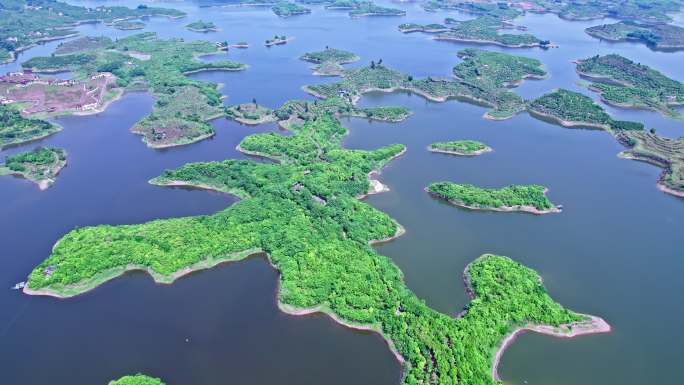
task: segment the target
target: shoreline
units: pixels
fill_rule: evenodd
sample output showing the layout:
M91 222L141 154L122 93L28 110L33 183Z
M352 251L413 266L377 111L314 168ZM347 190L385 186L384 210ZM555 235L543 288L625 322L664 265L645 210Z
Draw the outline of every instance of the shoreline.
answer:
M484 153L493 152L492 148L486 145L485 148L469 153L461 152L454 150L447 150L435 148L428 146L427 148L430 152L446 154L452 155L463 156L476 156L484 154Z
M532 109L527 109L529 114L538 119L542 120L547 119L554 123L564 127L571 128L592 128L610 131L610 126L606 124L572 121L567 121L555 116Z
M533 206L528 206L524 205L516 206L491 207L481 206L474 206L468 205L461 201L446 198L438 194L431 191L430 192L427 186L424 190L433 197L444 201L456 206L475 211L515 212L519 212L530 213L536 215L540 215L563 212L559 207L555 205L553 208L540 210ZM549 189L544 189L545 194Z
M496 352L492 366L491 376L497 381L502 381L498 371L498 367L507 348L510 347L517 337L522 334L529 331L559 338L572 338L594 334L609 333L612 329L610 325L601 317L578 313L579 314L589 317L589 320L575 322L568 324L562 324L557 327L543 324L529 324L524 326L518 327L504 338Z

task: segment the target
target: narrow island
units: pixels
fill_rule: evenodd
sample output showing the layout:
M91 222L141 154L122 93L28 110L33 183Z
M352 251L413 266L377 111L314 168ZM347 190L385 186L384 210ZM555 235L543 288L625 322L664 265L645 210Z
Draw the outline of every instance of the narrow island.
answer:
M202 20L198 20L185 26L189 30L195 32L201 33L216 32L221 31L212 21L206 22Z
M249 43L244 41L242 41L232 44L230 44L229 47L232 48L244 49L249 48Z
M345 71L341 81L334 83L328 83L304 86L304 91L321 98L337 96L350 99L355 103L364 93L376 91L386 92L405 91L420 95L432 101L443 102L449 99L459 99L493 108L485 114L486 118L498 120L509 118L525 110L525 102L521 97L510 91L510 87L518 85L525 79L543 78L547 74L538 60L524 57L476 49L466 49L458 52L463 61L453 68L453 79L430 77L423 79L415 79L410 75L406 75L382 65L382 60L365 67Z
M643 124L636 122L614 120L598 105L590 98L581 94L565 90L558 90L530 102L529 110L532 116L568 127L593 127L605 130L615 137L617 141L628 149L619 154L624 158L643 161L663 169L656 186L662 191L680 197L684 197L684 136L677 139L663 137L656 134L654 129L646 131Z
M499 31L516 27L505 20L498 17L486 16L482 16L474 19L461 21L449 18L445 19L445 23L450 29L446 32L435 35L434 39L439 40L471 43L490 44L511 48L525 48L536 47L547 48L551 46L550 40L542 40L530 34L523 33L517 34L501 34Z
M55 182L57 175L62 168L66 166L66 153L62 148L44 147L37 147L34 150L7 157L4 163L0 165L0 175L13 175L25 178L37 184L41 191L50 187Z
M441 33L448 32L449 28L445 25L433 23L433 24L422 25L414 23L403 23L398 26L399 31L403 33L423 32L426 33Z
M326 47L324 51L310 52L306 53L299 58L302 60L317 64L313 68L313 74L321 76L341 76L344 71L342 65L358 61L360 58L352 52L333 48Z
M230 106L226 108L226 116L246 125L255 125L270 122L278 122L280 126L286 129L291 125L297 125L322 114L330 114L340 117L354 117L387 122L399 122L411 115L410 111L403 107L384 106L378 107L359 108L348 100L338 97L334 97L319 101L292 100L275 110L259 105L255 102Z
M277 16L285 18L299 15L310 14L311 10L298 4L292 2L286 1L280 1L271 7L271 9Z
M118 30L137 30L144 29L145 27L145 23L138 21L134 21L123 20L115 22L111 25Z
M284 35L280 36L276 35L274 35L274 37L265 41L265 46L270 47L276 45L282 45L286 44L294 39L293 37L288 37Z
M107 38L102 38L96 42L89 40L82 43L70 42L67 54L44 57L35 57L23 63L23 67L35 73L70 70L78 81L110 79L110 85L125 90L149 90L156 99L153 111L135 124L131 131L142 136L148 147L161 148L189 144L212 136L215 132L209 121L224 116L222 96L217 89L217 84L189 79L186 75L194 72L214 70L225 71L238 71L247 68L244 64L225 60L208 62L198 60L199 56L221 52L217 44L206 41L184 41L180 39L161 40L152 32L133 35L113 41ZM112 90L108 84L103 90Z
M108 385L166 385L161 379L148 376L141 374L137 374L135 375L128 375L120 378L116 380L110 381Z
M376 4L371 1L363 1L354 0L350 1L355 5L353 7L348 14L352 17L379 16L405 16L406 12L400 9L381 6ZM330 5L329 8L335 7L335 4L339 4L339 1ZM349 0L342 0L347 1Z
M591 36L602 40L614 42L638 42L644 44L653 50L664 51L676 51L684 49L684 28L675 25L665 24L648 24L629 21L624 21L612 24L605 24L586 28L585 32Z
M674 118L682 118L681 114L671 107L684 105L684 85L678 81L670 78L644 64L636 63L622 56L615 54L601 56L597 55L589 58L577 61L577 73L593 82L588 88L599 93L603 101L611 105L624 108L640 108L654 110L659 112L666 116Z
M564 337L609 331L609 327L598 318L567 310L548 295L537 273L507 257L486 254L468 265L464 279L470 294L476 297L458 318L433 310L406 286L401 272L391 259L379 254L370 243L399 236L401 227L391 217L357 198L371 191L369 175L380 170L405 151L405 145L395 144L371 150L345 149L342 144L347 131L333 115L324 112L288 126L293 135L261 133L244 137L239 149L279 161L230 160L187 164L175 170L168 170L150 182L162 186L189 185L234 194L242 200L215 214L157 220L141 224L117 226L105 225L78 228L68 233L56 243L50 255L32 271L24 290L26 294L69 297L83 293L131 270L145 270L157 281L168 283L190 271L211 267L221 262L238 261L260 251L280 274L277 300L281 310L296 315L323 313L345 326L378 332L403 367L402 382L407 385L421 383L495 384L496 351L502 348L510 335L526 328Z
M476 156L493 151L492 148L479 141L469 140L460 140L458 141L437 142L431 144L428 148L429 151L434 152L454 155L463 156Z
M0 103L0 149L44 138L61 130L61 127L43 120L26 118L15 108L5 103Z
M556 213L561 211L561 206L553 205L546 196L547 188L537 185L513 185L498 189L481 188L470 184L459 184L448 182L437 182L429 185L425 190L434 197L444 200L454 205L474 210L483 210L509 212L517 211L538 214Z
M78 6L55 0L42 0L38 2L27 0L15 0L2 7L2 16L3 28L0 28L0 62L10 62L16 59L16 54L47 41L70 38L79 35L75 27L81 24L103 22L109 24L139 19L150 16L165 16L171 18L180 18L186 14L176 9L152 7L145 5L140 5L135 8L129 8L122 6L99 6L92 8Z

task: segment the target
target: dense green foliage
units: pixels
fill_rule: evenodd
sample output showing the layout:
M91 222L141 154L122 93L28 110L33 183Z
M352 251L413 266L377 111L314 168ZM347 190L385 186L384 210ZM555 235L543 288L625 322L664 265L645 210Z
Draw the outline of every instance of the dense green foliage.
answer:
M68 3L52 0L0 0L0 52L4 52L5 58L17 51L42 41L66 37L77 32L71 28L80 23L97 21L112 22L119 20L158 15L176 17L183 16L185 13L172 9L141 6L134 9L118 6L89 8L66 4Z
M432 194L440 198L456 204L479 209L504 209L521 207L533 207L538 210L549 210L555 207L545 195L546 188L538 185L513 185L498 189L494 189L482 188L468 184L459 184L448 182L437 182L428 186L427 191Z
M678 49L684 49L684 28L675 25L661 24L644 24L628 21L618 22L619 23L601 25L590 27L585 30L589 35L602 39L612 41L636 41L641 42L653 49L673 50Z
M21 176L40 185L42 189L49 187L54 182L58 172L63 168L66 163L66 153L62 148L44 147L38 147L30 151L17 154L6 158L4 164L0 164L0 175L12 174Z
M558 89L529 102L529 107L530 111L573 124L581 124L603 126L608 126L612 120L610 116L597 104L589 97L579 93L563 89Z
M329 61L341 64L351 63L359 60L358 56L351 52L339 49L332 48L326 47L325 50L313 52L308 52L301 56L301 59L307 61L318 64Z
M18 144L42 138L52 134L60 130L61 128L46 121L34 119L30 119L22 117L19 111L7 105L0 104L0 149L11 145Z
M291 17L291 16L307 14L311 13L311 10L295 3L287 1L282 1L272 6L272 10L277 16L284 17Z
M354 1L355 5L353 9L348 13L352 16L403 16L407 13L405 11L400 9L380 6L370 1ZM334 6L334 2L331 6Z
M154 111L135 125L133 131L144 135L144 140L150 147L160 147L190 143L205 138L213 133L213 128L206 122L223 114L221 95L217 90L216 84L188 79L184 74L205 70L240 70L246 67L242 64L230 61L215 61L209 62L197 60L197 56L219 52L214 44L207 41L196 41L186 42L181 39L160 40L154 33L141 33L104 44L74 43L79 49L77 53L45 57L35 57L21 64L25 67L40 70L66 69L75 71L78 76L88 76L102 72L110 72L116 75L119 86L142 87L148 88L157 99Z
M115 380L110 382L109 385L166 385L159 378L155 378L151 377L141 374L134 375L130 375L119 378L121 379Z
M470 140L459 140L457 141L437 142L430 144L430 149L457 153L467 155L482 151L488 148L484 143L478 141Z
M617 54L611 54L603 56L598 55L581 61L577 64L577 71L581 74L592 78L597 81L590 88L600 92L602 99L609 103L621 106L647 108L660 111L671 116L679 116L678 112L669 106L684 104L684 85L643 64L637 63Z
M511 27L504 20L498 17L486 16L482 16L472 19L463 21L447 18L444 22L450 27L449 31L438 35L437 39L469 42L471 41L485 43L490 43L510 47L526 47L545 46L550 43L529 34L500 34L499 30Z
M364 93L375 90L388 91L403 90L415 93L436 101L442 101L452 98L461 98L494 107L486 115L491 118L502 119L510 117L524 110L525 104L521 97L508 90L508 86L514 86L524 78L545 76L545 72L541 67L541 63L533 59L475 49L466 49L458 53L464 60L454 68L455 81L431 78L417 80L380 64L371 63L371 66L346 71L342 80L335 83L328 83L305 86L306 91L323 98L338 96L355 100Z
M133 21L121 20L123 21L118 21L112 24L113 27L120 30L133 30L144 29L145 25L143 22L137 21Z
M505 257L486 255L471 263L466 274L471 291L476 295L463 317L456 318L431 310L404 285L401 273L391 260L376 253L368 242L393 236L399 228L387 215L355 198L369 190L368 172L379 169L404 150L404 145L392 145L371 151L342 149L341 144L346 131L332 116L324 114L290 126L295 135L284 136L273 133L251 135L239 145L244 150L278 160L278 164L236 160L188 164L176 170L169 170L152 182L158 184L182 182L237 194L241 201L214 215L152 221L140 225L87 227L71 231L55 245L52 254L31 273L28 284L31 289L64 290L70 285L90 283L82 291L113 277L106 272L131 265L144 267L163 277L210 259L230 259L241 250L263 250L280 273L279 299L286 309L318 308L352 324L371 325L384 335L404 359L404 384L496 384L490 374L494 350L515 327L529 323L558 325L584 320L583 316L565 310L549 297L535 272Z
M199 32L205 32L218 31L218 27L212 22L211 21L207 22L202 20L198 20L196 21L191 23L187 25L186 24L186 28L192 31Z

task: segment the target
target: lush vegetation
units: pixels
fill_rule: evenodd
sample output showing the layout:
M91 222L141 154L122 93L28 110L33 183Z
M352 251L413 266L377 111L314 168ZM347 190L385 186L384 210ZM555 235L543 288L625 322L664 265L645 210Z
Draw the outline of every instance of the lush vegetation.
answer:
M363 93L376 90L389 92L399 90L413 92L435 101L444 101L450 98L462 98L494 108L487 113L487 117L495 119L506 119L524 110L525 104L521 97L508 90L508 86L514 86L526 78L538 78L544 76L545 72L537 60L505 54L475 49L466 49L458 53L464 59L453 70L456 80L430 78L418 80L382 65L380 61L371 63L371 66L346 71L342 80L338 82L305 86L306 91L323 98L338 96L356 101Z
M323 114L290 126L292 137L269 133L247 136L239 146L245 151L275 159L280 163L268 163L238 160L191 164L165 172L152 182L161 185L180 182L233 193L241 197L241 201L215 215L159 220L137 225L84 227L71 231L56 244L51 255L30 274L27 290L43 290L74 295L122 273L128 267L145 268L161 280L187 267L210 266L222 260L237 260L252 251L265 251L280 274L279 299L285 311L311 308L330 313L349 324L370 326L382 333L404 359L404 384L497 384L490 374L494 352L505 336L519 326L530 324L558 325L582 321L587 318L566 310L550 298L535 272L505 257L486 255L471 263L466 272L470 292L476 296L462 317L457 318L434 311L406 287L400 271L389 258L380 255L369 245L369 241L391 237L397 233L398 225L388 216L356 198L369 190L368 172L381 168L406 148L397 144L370 151L344 149L341 145L346 131L331 115Z
M0 175L12 174L13 175L19 175L39 185L42 190L53 184L58 173L66 165L66 153L62 148L42 147L37 147L34 150L7 157L4 164L0 164Z
M291 17L291 16L307 14L311 13L311 10L295 3L290 2L286 1L282 1L272 6L272 10L277 16L284 17Z
M142 5L134 9L118 6L109 7L101 6L93 8L71 5L64 2L52 0L0 0L0 60L7 60L14 57L15 52L25 49L39 42L72 36L77 32L72 28L80 23L91 22L106 22L110 23L125 19L135 19L147 16L159 15L173 17L180 17L185 13L172 9L150 7Z
M248 103L226 107L226 115L238 121L247 124L258 124L266 122L277 121L284 127L300 124L323 114L332 114L336 116L347 116L394 122L402 121L410 115L410 111L403 107L394 107L388 106L365 108L357 107L347 99L335 97L319 101L290 100L276 110L272 110L254 103Z
M462 155L475 155L492 150L482 142L471 140L459 140L457 141L449 141L432 143L429 148L431 151L451 153Z
M591 98L579 93L563 89L558 89L529 102L529 109L532 113L556 120L563 125L594 126L601 128L607 128L610 124L612 120L602 107L595 103Z
M352 63L359 60L359 57L353 53L348 51L326 47L324 51L310 52L306 53L300 57L300 59L318 64L313 69L315 74L319 75L334 76L338 76L342 74L344 70L342 64Z
M437 182L429 185L426 190L431 194L441 199L447 200L451 203L474 209L493 209L518 210L531 207L540 212L546 212L555 209L555 205L552 204L546 196L546 188L538 185L513 185L498 189L481 188L470 184L459 184L448 182Z
M585 30L589 35L605 40L612 41L636 41L645 44L652 49L661 50L677 50L684 49L684 28L675 25L661 24L643 24L630 21L617 22L619 23L601 25L590 27Z
M120 30L135 30L142 29L146 26L143 22L137 21L133 21L121 20L123 21L118 21L112 24L113 27Z
M191 23L187 25L186 26L187 29L196 32L215 32L219 30L217 26L212 22L211 21L207 22L206 22L202 20L198 20L196 21Z
M596 81L589 88L600 92L602 99L608 103L625 107L647 108L659 111L670 116L679 116L678 112L670 106L684 104L684 85L678 81L667 77L658 71L640 63L636 63L626 58L616 54L601 56L597 55L577 62L577 72Z
M244 64L228 61L216 61L208 62L196 60L197 56L219 52L215 44L205 41L196 41L186 42L180 39L161 40L153 33L141 33L104 44L100 42L95 45L85 43L76 45L82 48L76 53L46 57L35 57L22 64L25 68L32 68L37 71L50 70L72 70L79 76L88 76L103 72L109 72L116 75L118 86L136 88L148 88L157 99L153 112L135 125L133 131L142 135L149 147L164 147L191 143L213 135L213 128L206 121L224 115L221 97L216 84L192 80L184 75L188 73L206 70L240 70L245 68Z
M407 13L403 10L399 9L380 6L370 1L362 1L354 0L353 3L355 4L353 8L349 13L352 17L367 16L403 16ZM334 2L331 7L335 6Z
M0 149L8 146L22 143L42 138L59 131L60 127L45 121L36 119L30 119L22 117L19 111L5 104L0 104Z
M141 374L134 375L130 375L119 378L121 379L115 380L110 382L109 385L166 385L159 378L155 378L151 377Z
M448 32L449 28L445 25L433 23L433 24L422 25L414 23L403 23L398 26L399 31L406 33L415 32L433 33Z

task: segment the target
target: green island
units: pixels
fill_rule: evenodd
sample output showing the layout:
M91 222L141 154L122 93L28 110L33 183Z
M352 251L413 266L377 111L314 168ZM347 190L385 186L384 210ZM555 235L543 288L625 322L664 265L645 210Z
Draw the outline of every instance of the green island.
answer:
M450 18L445 19L445 23L449 28L447 32L437 34L434 39L439 40L461 42L470 42L486 44L492 44L512 48L518 48L537 47L546 48L550 47L551 42L547 40L542 40L530 34L523 33L519 34L500 34L499 30L517 28L501 17L485 16L481 16L474 19L461 21Z
M284 18L299 15L310 14L311 10L298 4L292 2L286 1L281 1L272 6L273 13L280 17Z
M288 37L284 35L280 36L276 35L274 35L274 37L270 39L265 40L265 46L270 47L270 46L287 44L289 42L295 38L291 37Z
M141 374L134 375L128 375L120 378L116 380L110 381L108 385L165 385L165 383L161 381L161 379L148 376Z
M397 266L388 258L377 253L371 243L400 236L403 229L387 215L360 200L372 188L368 178L406 150L404 145L394 144L370 151L344 149L341 142L348 131L331 115L323 114L289 126L292 136L269 133L254 134L243 139L238 147L245 152L273 159L276 163L241 160L188 164L174 170L168 170L150 182L162 186L194 186L233 194L241 198L240 202L212 215L157 220L137 225L83 227L71 231L56 243L50 256L31 272L24 293L68 297L83 293L130 270L146 270L156 281L169 283L187 273L228 261L235 261L263 252L280 275L278 295L279 306L285 312L298 315L323 312L345 326L381 333L403 367L403 384L499 384L496 372L498 358L512 336L526 329L562 337L610 331L610 326L600 318L576 313L564 308L549 296L536 272L506 257L486 254L469 264L464 273L465 287L473 299L460 317L454 317L435 311L408 289Z
M152 7L141 5L134 9L120 6L88 8L69 4L54 0L0 0L0 63L6 61L13 61L16 57L16 53L32 47L42 42L72 37L78 34L75 28L78 24L104 22L110 24L122 21L150 16L164 16L172 18L177 18L185 16L183 12L173 9Z
M446 201L454 205L474 210L480 210L501 211L505 212L518 211L536 214L543 214L560 212L561 208L552 204L546 195L547 188L537 185L513 185L498 189L482 188L468 184L460 184L448 182L437 182L429 185L425 190L433 196Z
M61 130L61 127L43 120L26 118L22 116L18 110L6 104L0 104L0 149L44 138Z
M37 184L41 190L47 189L54 183L58 173L66 164L66 153L62 148L44 147L37 147L34 150L7 157L4 163L0 165L0 175L13 175L25 178Z
M327 8L331 9L339 7L340 3L354 3L354 7L350 10L349 15L353 17L376 16L405 16L406 12L400 9L380 6L370 1L346 0L341 0L333 3Z
M399 122L411 115L410 111L403 107L395 107L387 106L364 108L357 107L347 99L333 97L318 101L290 100L275 111L255 103L247 103L226 107L226 116L244 124L253 125L271 122L278 122L280 126L287 128L291 125L301 124L305 121L322 114L332 114L339 117L353 117L390 122Z
M438 33L449 32L449 27L441 24L436 24L436 23L424 25L413 23L403 23L398 26L399 31L403 33L423 32L424 33Z
M564 19L571 20L590 20L608 18L631 20L654 24L671 22L672 18L668 15L680 12L683 3L679 0L623 0L619 1L611 0L565 0L561 1L539 0L511 0L504 2L497 0L482 0L474 1L452 0L428 0L422 4L427 11L446 10L456 10L477 15L491 15L512 18L523 12L546 13L553 13Z
M644 130L643 124L637 122L613 120L603 109L587 96L567 90L557 90L530 102L529 111L533 116L569 127L575 126L600 128L606 130L628 149L619 155L624 158L643 161L664 169L657 183L658 188L667 193L677 196L684 197L684 136L677 139L668 138L657 135L653 129L648 132Z
M577 71L580 75L593 81L589 88L600 93L602 101L615 106L627 108L643 108L658 111L667 116L677 118L682 116L675 110L670 107L684 104L684 85L643 64L636 63L622 56L615 54L602 56L597 55L590 58L577 61Z
M428 148L429 151L433 152L465 156L474 156L493 151L492 148L479 141L469 140L460 140L456 141L436 142L431 144Z
M217 32L220 30L212 21L206 22L202 20L198 20L184 26L189 30L195 32L205 33L210 32Z
M105 44L95 45L88 43L81 44L82 50L69 49L69 54L33 58L23 63L23 67L38 72L73 70L77 79L95 76L105 73L112 73L116 78L116 86L126 89L148 89L156 99L153 111L135 124L131 131L143 136L143 141L151 148L161 148L191 143L213 136L214 130L208 121L224 115L223 105L216 84L188 79L186 74L201 71L214 70L229 71L244 70L246 65L226 60L208 62L198 60L199 56L221 52L216 44L206 41L185 42L181 39L161 40L152 32L133 35L116 41L102 40Z
M509 90L527 78L543 78L546 74L540 62L535 59L476 49L466 49L458 52L463 61L454 67L453 72L455 80L430 77L418 80L382 65L381 60L366 67L345 71L343 79L339 82L304 86L304 90L317 97L324 98L339 96L350 99L355 103L362 94L373 91L391 92L404 91L415 93L433 101L442 102L452 97L491 107L484 117L491 119L507 119L524 110L526 105L522 98Z
M628 21L623 21L612 24L605 24L587 28L585 31L589 35L603 40L616 42L621 41L641 42L653 50L672 51L680 50L684 49L684 28L675 25L663 24L645 24Z
M122 21L118 21L112 24L113 27L120 30L135 30L144 29L145 27L145 23L138 21L132 21L124 20Z
M326 47L324 51L310 52L306 53L299 58L302 60L317 64L313 68L314 75L327 76L339 76L343 74L344 69L341 65L351 63L361 60L358 56L351 52L343 50Z

